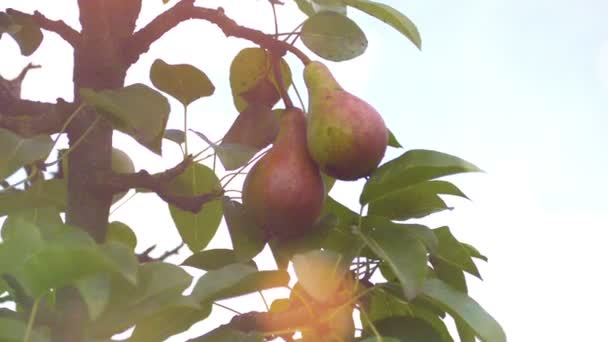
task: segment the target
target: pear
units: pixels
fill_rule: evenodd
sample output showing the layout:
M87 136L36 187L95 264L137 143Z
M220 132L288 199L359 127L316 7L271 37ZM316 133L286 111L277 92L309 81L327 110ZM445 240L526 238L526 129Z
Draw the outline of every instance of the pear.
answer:
M324 190L324 184L318 167L309 155L306 140L306 120L302 111L296 108L286 109L281 119L277 138L267 154L260 159L252 168L245 179L242 196L244 206L252 215L257 224L264 229L269 239L286 240L290 238L302 236L311 229L319 217L322 209L325 195Z
M304 69L304 78L309 94L309 111L307 137L307 144L311 155L324 173L341 180L353 180L370 175L382 160L388 144L388 130L380 114L368 103L344 90L336 80L325 65L316 61L312 61Z

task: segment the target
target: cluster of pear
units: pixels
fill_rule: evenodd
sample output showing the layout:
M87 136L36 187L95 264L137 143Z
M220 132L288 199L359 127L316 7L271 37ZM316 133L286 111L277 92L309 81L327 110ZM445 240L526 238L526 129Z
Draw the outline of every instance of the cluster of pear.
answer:
M281 119L278 134L271 149L252 168L245 180L243 188L243 203L255 220L267 233L269 237L283 240L301 236L310 230L321 214L325 197L325 191L321 172L340 180L355 180L369 175L378 165L383 157L388 144L388 131L383 120L378 112L366 102L344 90L323 63L312 61L304 67L304 78L309 94L309 113L305 116L302 110L295 108L287 109Z

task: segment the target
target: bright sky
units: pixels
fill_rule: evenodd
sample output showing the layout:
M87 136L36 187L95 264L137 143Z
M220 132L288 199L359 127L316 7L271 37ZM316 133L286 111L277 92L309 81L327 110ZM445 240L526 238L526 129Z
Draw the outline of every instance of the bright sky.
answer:
M404 147L434 149L466 158L488 172L452 178L474 202L451 200L456 210L436 215L425 221L431 226L449 225L458 238L476 246L490 258L489 264L480 265L484 282L471 278L471 294L504 326L510 341L608 341L604 308L608 306L605 244L608 238L608 215L604 199L608 184L603 178L608 172L608 66L608 2L604 0L513 0L405 1L385 0L414 19L423 37L422 53L392 29L351 10L351 17L361 24L370 42L366 55L335 66L335 75L344 87L377 107ZM225 37L213 25L192 22L181 26L158 43L129 72L127 83L148 82L148 70L155 57L171 63L192 63L205 71L218 88L214 97L198 101L191 109L192 125L213 138L220 138L236 115L230 99L227 69L233 56L249 42ZM71 52L56 36L47 34L41 49L30 58L21 58L15 44L7 38L0 41L0 74L10 78L29 60L43 65L43 69L31 72L24 84L24 97L51 101L58 97L71 98ZM151 196L139 195L110 218L126 222L138 232L140 250L157 243L161 249L170 249L179 242L165 205ZM272 16L265 0L212 1L206 0L200 5L212 7L225 3L226 13L244 24L272 31ZM129 151L138 167L155 171L171 166L179 157L178 151L167 143L164 147L165 161L161 161L126 137L116 133L115 145ZM50 17L64 19L78 27L74 0L33 1L3 0L0 9L11 6L25 11L39 9ZM355 209L360 183L338 183L331 195ZM280 9L282 31L291 30L302 18L292 5ZM229 320L230 314L214 309L214 317L194 328L200 333ZM160 0L145 0L143 24L164 8ZM214 248L231 246L225 231L221 230L209 246ZM229 304L246 312L253 299L233 301ZM181 113L177 104L169 126L180 127ZM293 74L300 75L301 67L291 58ZM267 252L258 262L272 268ZM402 152L393 150L391 157Z

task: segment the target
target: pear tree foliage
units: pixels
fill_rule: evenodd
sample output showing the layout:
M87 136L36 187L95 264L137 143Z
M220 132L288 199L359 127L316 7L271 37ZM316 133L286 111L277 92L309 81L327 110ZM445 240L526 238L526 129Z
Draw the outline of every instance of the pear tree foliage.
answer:
M0 39L14 39L19 51L0 51L3 57L17 52L28 57L38 50L49 33L60 36L74 52L74 101L42 102L20 99L21 82L31 65L15 80L0 79L0 304L0 340L54 342L112 341L114 335L133 329L127 341L164 341L209 318L212 310L221 310L222 300L284 288L290 293L250 312L234 314L233 318L191 341L421 341L506 342L506 335L497 321L468 294L468 276L481 278L477 263L488 259L472 245L459 240L449 226L431 227L412 221L449 209L444 196L468 197L445 176L481 171L476 165L449 154L426 149L404 150L388 126L388 120L331 75L330 62L354 61L368 49L366 29L354 20L353 12L368 15L404 37L394 43L423 48L417 25L399 9L372 0L258 0L259 10L274 13L276 31L267 32L235 22L224 9L201 7L192 0L161 0L165 11L141 27L136 27L143 0L78 0L80 31L38 12L10 8L0 12ZM219 93L204 66L155 59L148 78L125 84L125 75L154 42L186 20L206 21L216 26L229 39L243 43L243 49L233 58L225 75L232 98L225 107L237 115L221 140L210 139L204 127L192 127L188 122L190 104ZM129 222L110 221L109 214L138 193L147 193L165 205L174 225L145 228L178 233L184 243L158 257L151 256L152 246L142 246ZM178 164L158 174L136 169L128 154L112 146L112 131L120 131L159 156L168 159L166 146L180 152ZM353 180L363 184L357 207L352 209L332 198L332 184ZM233 248L215 249L207 247L213 236L226 228ZM304 22L278 16L281 5L300 9ZM258 268L256 257L268 246L277 264ZM189 256L180 263L166 259L187 247ZM179 117L184 127L167 129L169 115ZM195 267L205 273L196 279L186 271ZM58 142L63 135L70 139L65 149ZM198 151L193 142L195 138L206 146ZM169 99L178 100L179 108L171 108ZM308 104L295 98L307 93Z

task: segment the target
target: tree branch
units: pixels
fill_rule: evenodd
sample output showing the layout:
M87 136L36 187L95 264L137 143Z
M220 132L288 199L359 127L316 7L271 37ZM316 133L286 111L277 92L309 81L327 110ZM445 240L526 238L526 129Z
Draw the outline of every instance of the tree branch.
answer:
M16 99L9 96L4 97L4 93L0 92L0 128L5 128L13 132L25 137L33 136L43 134L52 134L60 132L63 125L75 108L72 103L68 103L59 98L56 103L47 103Z
M75 47L79 44L80 38L80 33L78 32L61 20L51 20L47 18L41 13L39 11L35 11L33 14L29 14L12 9L7 9L6 12L7 14L12 15L21 16L30 18L33 22L41 28L47 31L56 33L57 34L72 46Z
M223 194L219 192L215 193L208 193L190 196L177 195L169 191L168 186L170 182L185 171L188 166L193 162L190 156L174 167L158 174L151 175L147 171L143 170L136 173L124 174L112 173L101 176L97 185L104 191L109 191L113 194L124 192L134 188L150 190L155 193L166 202L175 206L183 210L195 213L199 212L204 204L217 198Z
M226 16L222 8L214 9L205 8L194 6L194 0L182 0L173 7L160 15L142 29L134 33L128 46L129 50L127 60L131 63L136 62L140 55L148 51L149 47L162 36L180 23L190 19L199 19L211 22L218 26L224 33L228 37L236 37L246 39L282 57L288 51L297 56L304 64L308 64L310 60L304 53L295 47L285 42L276 39L272 36L264 33L261 31L238 25L234 20Z

